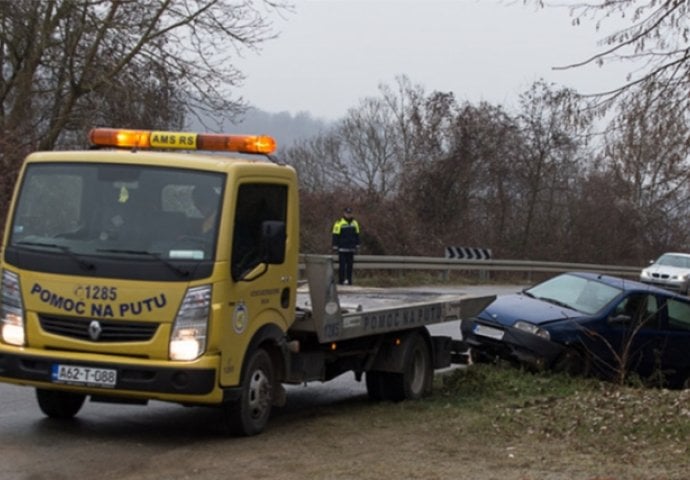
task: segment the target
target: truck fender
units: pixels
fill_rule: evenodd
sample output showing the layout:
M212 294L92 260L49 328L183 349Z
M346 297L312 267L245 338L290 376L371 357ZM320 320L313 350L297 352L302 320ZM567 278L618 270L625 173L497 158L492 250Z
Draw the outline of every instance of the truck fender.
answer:
M243 382L246 374L247 364L247 359L251 357L251 353L262 347L268 354L272 362L275 374L275 378L274 391L276 395L274 399L274 405L280 406L284 404L285 400L285 391L281 381L285 378L287 363L288 351L284 333L276 324L266 324L259 329L252 338L248 346L244 356L240 381Z
M249 353L254 351L259 348L264 348L269 354L274 365L277 378L283 378L285 373L285 358L287 354L287 349L285 339L285 334L276 324L266 324L255 333L250 342L245 353L241 378L244 378L246 366L246 360L249 356Z

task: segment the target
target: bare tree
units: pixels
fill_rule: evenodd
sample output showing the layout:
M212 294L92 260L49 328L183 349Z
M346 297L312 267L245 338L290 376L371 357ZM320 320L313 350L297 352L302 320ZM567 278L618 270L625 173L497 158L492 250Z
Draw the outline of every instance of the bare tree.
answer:
M378 87L382 96L382 100L390 112L396 126L398 141L396 147L396 156L401 167L403 177L406 169L423 159L426 152L420 151L418 139L419 133L416 128L421 124L416 119L425 108L426 101L426 93L421 85L412 83L408 76L397 76L394 85L382 84Z
M495 241L503 241L491 233L505 226L511 203L505 196L510 194L511 187L504 188L504 182L511 182L514 177L510 163L512 159L507 153L515 148L506 148L507 144L515 141L514 122L501 108L485 103L475 106L468 104L458 106L451 97L432 93L427 104L426 126L420 129L419 145L428 145L426 158L415 165L414 176L410 175L406 184L405 195L411 199L411 207L417 214L418 220L428 238L427 245L437 251L442 251L445 246L455 245L496 247ZM497 224L491 220L497 217L502 219ZM500 204L499 209L495 210L497 200Z
M311 138L300 140L286 150L283 156L285 162L296 168L299 174L300 187L302 191L312 193L325 193L337 188L345 179L346 166L342 165L341 154L342 145L339 139L331 132L326 132Z
M398 156L399 132L391 110L386 102L379 98L364 98L356 108L351 108L336 129L336 134L344 146L341 172L353 186L362 188L373 198L383 198L397 190L401 161Z
M406 195L413 195L416 199L420 189L418 184L419 176L440 157L447 153L449 146L449 134L452 130L458 105L452 93L435 91L412 104L406 122L409 126L405 129L410 132L407 149L408 153L401 179L402 187Z
M617 236L618 243L615 248L626 257L634 261L644 262L652 251L654 256L673 245L685 244L688 240L688 213L690 209L690 189L688 185L690 178L690 118L683 105L687 92L672 92L659 102L656 96L657 89L650 83L641 93L620 106L605 141L601 156L600 163L615 193L615 211L608 211L609 220L622 216L620 223L626 230Z
M520 96L521 111L516 120L523 140L520 150L515 151L516 175L522 191L517 200L520 211L520 238L518 258L548 258L558 254L552 247L556 247L563 241L559 236L560 226L564 220L574 187L573 183L580 175L581 168L586 166L581 147L586 135L577 128L587 124L581 117L582 109L579 105L577 95L572 90L556 88L539 80Z
M686 0L643 1L637 0L606 0L595 2L579 2L570 8L574 26L594 21L598 31L610 26L607 21L618 20L617 24L626 24L624 28L616 27L602 38L603 48L589 57L579 62L559 67L565 69L594 64L602 66L614 62L631 62L631 71L625 83L611 90L595 94L602 100L600 106L607 107L617 100L632 98L637 94L637 87L649 82L658 87L655 101L662 101L665 95L676 90L687 92L682 101L686 109L690 103L690 97L687 93L690 87L690 2ZM542 6L548 4L543 0L524 0L525 3L536 3Z

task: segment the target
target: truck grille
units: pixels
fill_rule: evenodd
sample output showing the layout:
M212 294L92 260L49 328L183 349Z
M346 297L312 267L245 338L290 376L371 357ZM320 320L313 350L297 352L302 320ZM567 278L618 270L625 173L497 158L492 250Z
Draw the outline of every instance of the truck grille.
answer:
M95 320L60 317L40 316L40 323L43 330L49 333L66 337L96 342L139 342L151 340L158 327L158 323L140 322L111 321L97 320L99 328L90 327Z

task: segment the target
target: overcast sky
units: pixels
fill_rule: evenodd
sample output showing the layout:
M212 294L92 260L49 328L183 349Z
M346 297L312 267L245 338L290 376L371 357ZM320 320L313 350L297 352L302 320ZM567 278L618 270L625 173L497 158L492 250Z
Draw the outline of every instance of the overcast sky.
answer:
M627 70L622 67L593 67L554 71L553 67L571 64L585 59L599 51L603 33L596 33L593 23L573 27L568 8L537 9L533 6L524 6L522 0L293 0L297 11L274 20L281 36L264 44L261 52L247 54L237 65L248 75L240 94L252 105L269 112L308 112L316 117L331 120L339 118L364 97L377 96L380 83L394 85L396 76L405 75L414 83L423 85L427 93L436 90L454 93L458 100L476 102L483 100L508 106L514 105L518 95L540 78L587 93L605 90L621 83ZM564 0L560 4L574 3Z

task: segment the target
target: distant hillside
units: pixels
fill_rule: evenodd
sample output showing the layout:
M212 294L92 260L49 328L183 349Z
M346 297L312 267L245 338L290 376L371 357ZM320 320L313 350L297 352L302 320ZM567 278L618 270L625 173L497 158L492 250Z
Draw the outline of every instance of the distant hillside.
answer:
M278 155L282 149L288 147L298 140L314 136L330 127L331 123L314 117L309 112L300 112L294 115L288 112L272 113L253 108L246 112L241 122L233 123L222 121L217 121L209 117L202 122L197 119L190 119L187 128L193 131L206 131L210 128L215 131L232 132L252 134L266 134L275 138L278 145Z

